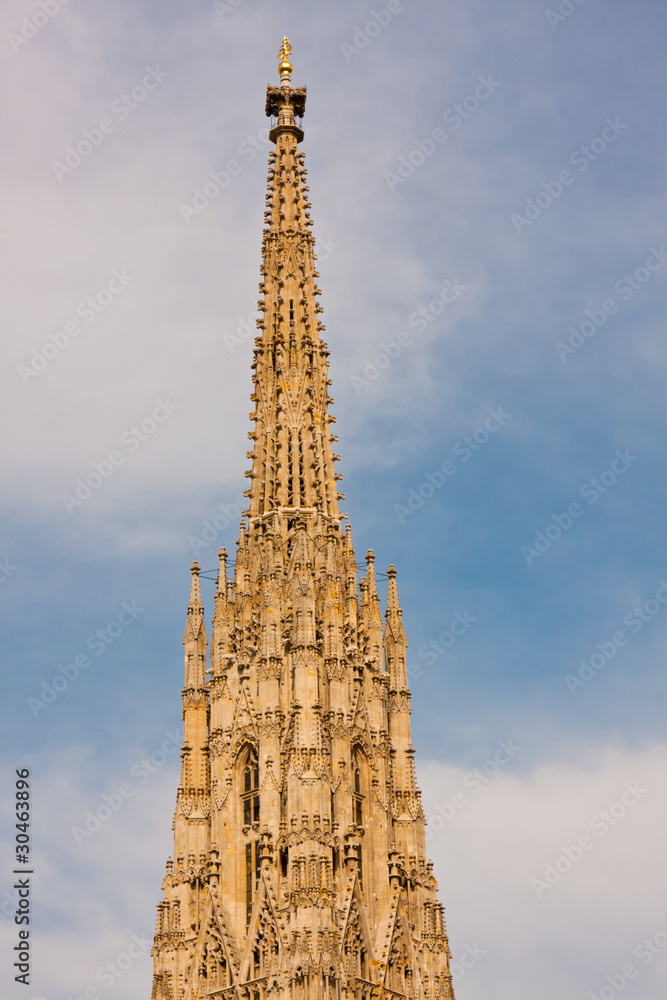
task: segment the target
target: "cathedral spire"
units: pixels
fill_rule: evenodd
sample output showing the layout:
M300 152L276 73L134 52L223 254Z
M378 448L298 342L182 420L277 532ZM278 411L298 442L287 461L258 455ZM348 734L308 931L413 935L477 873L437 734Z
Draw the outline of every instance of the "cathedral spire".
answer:
M336 419L329 414L328 348L319 335L325 329L319 318L317 277L304 158L297 150L304 133L295 121L305 114L306 88L291 87L290 43L285 38L280 51L281 87L267 87L266 113L274 123L269 136L276 146L269 163L266 223L263 239L259 310L263 317L257 323L262 335L255 340L253 394L255 430L250 435L253 440L251 480L249 510L251 518L285 508L313 508L339 521L337 480L343 477L335 473L330 424Z
M207 643L198 564L193 565L185 632L184 741L174 829L174 862L167 865L154 948L155 972L152 1000L256 1000L367 1000L371 997L416 1000L453 1000L447 940L425 849L423 815L413 767L405 639L393 565L391 569L384 636L373 552L366 554L366 574L359 584L350 525L343 533L331 425L327 351L322 334L304 157L298 151L307 90L292 87L291 45L285 37L278 54L280 85L267 88L266 112L272 120L266 219L262 250L259 332L254 350L249 505L241 522L234 568L228 576L226 550L219 552L208 682L206 668Z

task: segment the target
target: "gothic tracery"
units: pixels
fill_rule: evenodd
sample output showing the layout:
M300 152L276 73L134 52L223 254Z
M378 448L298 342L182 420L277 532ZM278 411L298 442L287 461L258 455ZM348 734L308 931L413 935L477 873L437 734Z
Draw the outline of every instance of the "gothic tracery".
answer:
M360 583L349 524L343 529L330 406L327 345L323 342L304 157L298 150L307 91L292 88L287 39L281 48L281 87L268 87L267 112L273 119L266 220L263 242L258 329L253 362L253 404L248 499L232 573L225 550L221 550L207 675L207 639L197 563L194 567L185 633L184 740L174 828L174 859L168 861L155 933L153 1000L274 1000L378 1000L383 997L453 1000L446 929L430 865L425 856L424 818L414 773L405 639L394 568L389 567L386 612L382 621L373 553L366 555L366 572Z

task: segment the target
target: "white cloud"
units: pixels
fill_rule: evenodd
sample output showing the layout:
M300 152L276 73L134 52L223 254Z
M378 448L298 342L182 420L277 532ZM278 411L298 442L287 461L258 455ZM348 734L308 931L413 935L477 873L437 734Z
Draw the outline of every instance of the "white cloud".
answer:
M95 985L108 1000L136 1000L150 994L152 962L149 954L165 862L174 847L170 828L175 800L178 760L172 755L148 777L134 766L160 749L158 745L130 755L114 777L106 764L93 756L89 748L70 747L35 759L32 765L33 843L32 920L33 974L30 983L58 1000L83 995L86 988ZM77 842L72 828L96 828L88 813L96 814L110 800L115 803L120 784L130 785L133 790L91 836ZM15 937L11 905L2 908L3 950ZM13 832L8 822L3 838L3 855L10 856ZM137 943L117 966L117 957L126 955L135 936L145 944L142 949ZM13 780L13 770L2 768L6 788Z
M648 962L635 951L664 930L667 918L661 886L664 881L664 831L667 814L664 780L667 744L639 748L603 748L532 769L521 759L530 749L524 746L496 775L491 764L497 745L465 769L427 761L418 768L427 818L432 820L459 792L466 800L431 837L426 850L434 859L440 899L445 905L458 985L457 1000L482 1000L492 994L500 1000L557 1000L596 993L629 962L637 968L636 991L645 1000L661 1000L667 951ZM115 776L87 751L74 747L34 762L34 800L38 807L35 844L35 984L58 998L74 997L89 984L101 985L100 971L126 952L134 935L151 938L164 864L172 849L170 828L177 778L173 762L144 783L93 836L78 846L70 832L129 776L130 765L154 748L132 755ZM103 997L141 1000L149 991L151 962L145 954L102 992ZM584 834L594 843L550 889L537 896L530 883L573 848ZM628 786L646 790L621 818L617 804ZM612 825L603 836L601 811L610 810ZM465 954L478 956L461 976ZM474 767L492 777L480 782ZM12 937L11 925L3 925L4 937Z
M97 601L115 607L106 559L127 560L127 576L117 584L124 598L142 552L174 553L245 486L251 344L228 353L222 335L256 307L266 157L261 153L189 227L177 207L264 125L263 87L275 77L277 42L286 29L294 41L295 82L309 84L306 150L316 234L340 245L319 267L349 504L409 571L400 577L407 619L423 617L423 641L439 633L455 608L486 606L479 633L427 679L432 718L423 728L424 740L438 734L432 721L451 676L465 696L454 741L461 754L483 741L510 709L517 713L517 731L536 733L536 759L560 751L564 716L595 746L602 729L661 731L660 683L636 684L662 660L661 622L574 701L562 708L563 674L621 619L635 593L648 598L660 576L664 412L662 271L566 366L560 366L552 345L661 239L664 65L657 6L640 2L635 12L589 3L554 33L535 4L416 2L348 65L339 48L368 17L369 4L244 2L222 21L208 1L190 6L72 1L17 54L5 40L27 14L25 0L5 0L0 17L4 186L0 246L5 356L0 390L11 427L2 440L3 489L20 531L0 551L22 568L3 586L11 633L21 630L7 663L22 665L9 723L22 738L26 697L36 684L23 630L49 649L68 649ZM640 940L665 924L655 889L662 800L654 790L570 874L538 901L529 882L631 780L655 789L664 749L657 747L531 769L520 757L432 840L456 949L477 941L488 953L459 983L458 999L547 1000L598 991ZM90 724L84 691L64 712L41 791L50 826L41 849L43 925L38 939L46 992L66 998L151 924L169 838L173 789L165 773L77 852L68 829L111 780L102 763L94 763L84 792L69 734ZM515 573L520 543L605 462L619 440L642 451L641 471L627 496L620 490L529 581ZM391 509L479 420L491 404L513 413L500 461L492 448L407 527L400 534ZM452 323L434 326L366 393L356 395L348 379L446 278L475 283ZM628 132L519 238L509 218L611 114L629 113ZM383 174L488 72L503 82L497 93L393 194ZM68 515L60 499L166 394L181 407L80 509ZM171 74L73 173L58 181L50 165L155 63ZM16 372L119 267L137 275L127 289L26 387ZM432 804L455 792L465 772L436 762L419 768ZM160 680L173 652L157 614L143 675ZM145 998L151 973L146 961L116 985L118 1000ZM126 724L117 691L99 711L100 742ZM644 1000L657 995L658 957L636 983ZM87 596L67 601L84 561ZM361 492L348 473L384 477ZM494 699L481 682L485 670L496 672ZM40 761L46 729L29 734ZM155 606L164 607L168 587L154 586ZM210 550L222 542L233 552L234 525Z
M427 819L433 820L457 792L467 800L426 846L434 859L441 899L446 907L454 961L467 945L477 944L486 954L466 972L457 991L457 1000L481 1000L492 995L500 1000L557 1000L597 993L627 962L637 966L638 975L627 995L662 1000L667 953L647 965L633 954L642 941L665 929L667 914L661 887L665 874L663 837L667 816L664 775L667 764L667 744L645 747L589 751L582 757L526 769L522 756L531 753L527 746L475 793L477 778L464 780L474 767L481 768L496 748L465 769L428 761L418 767ZM576 859L575 845L583 835L592 843L575 863L547 890L532 888L531 879L543 880L549 863L568 868L564 848ZM639 786L640 796L621 819L622 807L613 807L607 832L600 812L609 809L625 795L627 785Z

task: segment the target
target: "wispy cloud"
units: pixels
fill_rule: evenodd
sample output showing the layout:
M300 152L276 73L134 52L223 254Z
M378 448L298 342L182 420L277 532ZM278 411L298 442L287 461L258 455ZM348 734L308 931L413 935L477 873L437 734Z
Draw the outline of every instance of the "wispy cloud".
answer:
M62 1000L96 982L96 972L148 932L169 838L172 787L167 768L78 849L69 828L115 793L134 757L118 757L127 743L146 753L179 716L180 642L192 551L211 569L221 543L231 552L241 510L265 178L263 96L282 34L292 37L295 82L309 85L305 141L345 489L357 552L373 546L380 562L397 564L414 676L413 722L418 762L430 753L440 802L451 802L465 774L491 760L508 733L522 750L433 839L443 894L466 995L528 998L602 991L643 940L665 928L649 872L657 794L648 797L552 891L531 900L530 880L582 835L587 821L637 778L656 788L653 765L662 751L619 751L593 766L585 755L592 747L631 746L664 736L665 625L658 613L624 646L614 642L632 608L648 608L665 576L664 197L665 11L648 0L624 5L421 1L389 6L299 4L289 11L267 0L190 5L6 0L1 13L4 202L0 227L5 362L0 379L9 430L1 441L5 523L0 594L8 696L1 711L6 738L23 760L33 753L56 834L40 858L46 878L39 963L62 971L41 992ZM147 613L104 655L105 671L86 670L35 720L26 703L58 674L131 595ZM107 992L129 1000L148 993L151 963L143 956ZM177 401L176 419L146 430L158 398ZM659 957L641 972L642 996L654 999ZM136 426L147 440L126 457L120 437ZM484 423L499 404L512 418L495 434ZM477 619L450 647L456 613ZM620 476L612 463L627 452L641 457ZM442 297L444 279L465 290L450 304ZM92 492L69 514L61 497ZM571 930L573 911L589 917L579 937ZM609 850L637 877L611 871ZM551 965L565 941L573 961ZM520 547L538 550L544 551L527 566ZM574 697L564 679L568 673L583 684ZM143 84L151 67L169 75ZM123 863L122 886L108 866ZM411 511L399 525L395 504Z

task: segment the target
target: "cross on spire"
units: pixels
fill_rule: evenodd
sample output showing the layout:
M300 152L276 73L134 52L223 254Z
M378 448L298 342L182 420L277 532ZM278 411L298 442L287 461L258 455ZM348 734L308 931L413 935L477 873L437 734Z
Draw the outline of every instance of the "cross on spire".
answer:
M277 57L280 61L279 67L279 71L281 78L284 76L290 77L293 70L292 64L290 63L288 58L292 51L292 46L287 36L284 36Z

